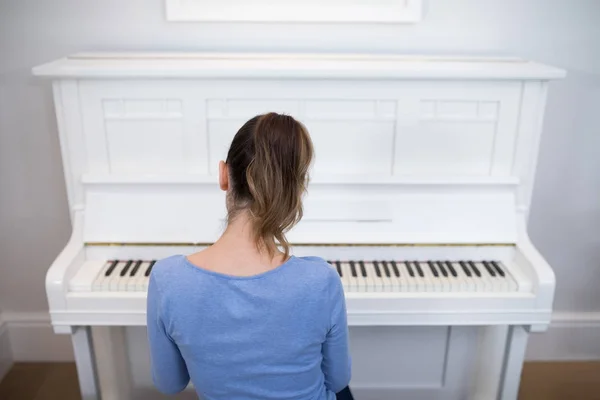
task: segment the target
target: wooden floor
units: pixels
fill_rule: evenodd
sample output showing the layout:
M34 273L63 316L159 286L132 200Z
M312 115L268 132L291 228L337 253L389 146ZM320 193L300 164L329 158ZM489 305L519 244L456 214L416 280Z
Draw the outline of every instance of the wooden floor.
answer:
M600 400L600 362L563 362L559 363L527 363L524 368L519 400ZM75 366L71 363L17 363L9 372L0 384L0 400L80 400Z

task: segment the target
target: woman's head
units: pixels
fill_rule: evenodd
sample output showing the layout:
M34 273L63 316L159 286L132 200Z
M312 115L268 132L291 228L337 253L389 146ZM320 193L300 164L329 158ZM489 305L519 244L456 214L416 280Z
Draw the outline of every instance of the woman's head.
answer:
M283 248L286 258L289 253L289 245L284 233L295 225L303 216L302 199L308 180L308 171L313 155L313 147L309 134L303 125L292 117L275 113L269 113L254 117L245 123L236 134L231 144L226 161L220 165L220 184L222 189L227 190L227 201L228 217L229 223L244 211L250 219L255 242L258 248L273 254L278 243Z

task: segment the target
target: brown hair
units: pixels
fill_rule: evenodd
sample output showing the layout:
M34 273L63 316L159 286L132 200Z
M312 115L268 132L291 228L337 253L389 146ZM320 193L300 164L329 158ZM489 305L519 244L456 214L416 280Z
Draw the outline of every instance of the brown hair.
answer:
M308 171L313 155L312 141L305 127L291 116L274 113L255 116L245 123L236 134L232 142L226 159L231 187L231 194L228 200L228 220L231 221L241 210L248 210L252 221L254 237L258 248L263 248L272 256L279 244L288 258L290 244L284 234L301 219L303 214L302 198L308 182Z

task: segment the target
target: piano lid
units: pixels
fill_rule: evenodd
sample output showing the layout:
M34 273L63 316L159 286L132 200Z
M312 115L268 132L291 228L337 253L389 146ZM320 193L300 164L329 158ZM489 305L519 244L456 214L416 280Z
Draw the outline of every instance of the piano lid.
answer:
M530 202L548 81L565 75L562 70L522 60L384 55L285 55L169 53L162 54L79 54L35 68L34 73L57 78L54 90L70 209L84 214L83 236L87 242L213 242L224 226L224 199L216 184L217 163L224 158L234 133L250 116L269 111L289 113L306 124L317 151L303 220L288 236L295 243L513 243L517 236L517 220L526 216Z

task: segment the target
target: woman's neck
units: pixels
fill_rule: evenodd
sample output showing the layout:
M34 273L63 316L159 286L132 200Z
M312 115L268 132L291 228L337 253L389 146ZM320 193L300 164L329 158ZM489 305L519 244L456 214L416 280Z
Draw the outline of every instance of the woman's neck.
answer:
M241 212L229 223L227 228L218 240L209 248L201 252L188 257L190 261L199 266L219 272L235 275L254 275L275 268L286 261L284 254L277 249L271 254L263 247L256 246L250 216L245 212Z

